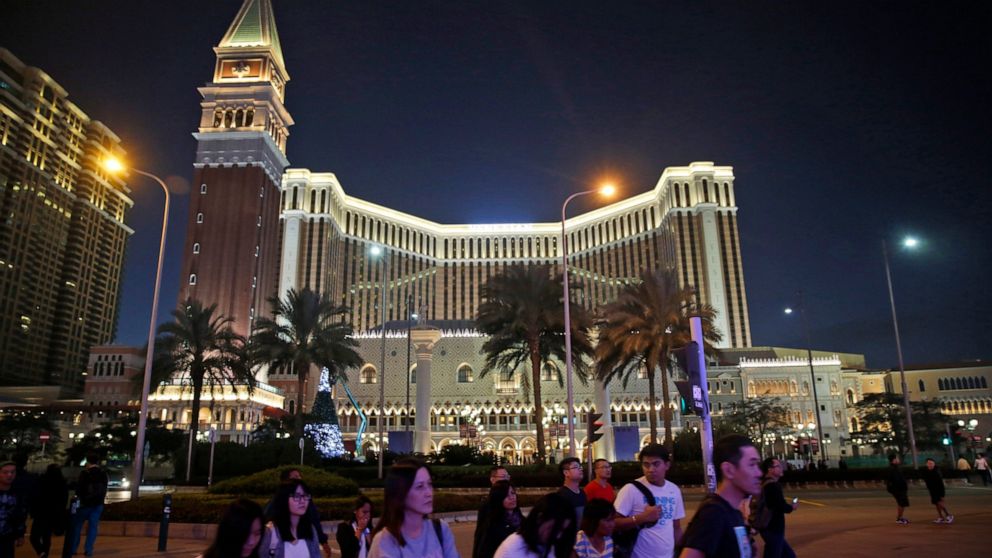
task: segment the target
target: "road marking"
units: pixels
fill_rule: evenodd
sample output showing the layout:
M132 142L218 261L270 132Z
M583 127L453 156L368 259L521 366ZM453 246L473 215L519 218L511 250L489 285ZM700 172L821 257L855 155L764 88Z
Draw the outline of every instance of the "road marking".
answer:
M800 498L799 503L810 505L817 507L828 507L828 505L822 503L801 499Z

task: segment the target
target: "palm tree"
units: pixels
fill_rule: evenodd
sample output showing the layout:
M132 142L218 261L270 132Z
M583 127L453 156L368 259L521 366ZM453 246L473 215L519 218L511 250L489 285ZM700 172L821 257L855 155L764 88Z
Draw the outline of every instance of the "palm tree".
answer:
M305 287L301 292L291 288L282 299L271 297L272 318L259 318L253 331L250 347L253 360L266 363L275 368L291 368L297 373L298 383L296 407L297 420L296 435L303 436L305 391L313 367L328 369L331 383L346 380L345 370L361 365L363 360L354 348L359 344L353 337L353 326L344 319L349 309L334 304L331 298Z
M540 462L544 457L543 406L541 392L541 375L542 363L547 363L553 358L561 362L565 360L564 333L564 313L561 277L552 278L551 267L538 265L509 267L501 274L493 276L481 289L481 301L476 318L478 331L490 337L479 351L486 356L480 378L494 370L509 376L525 363L529 363L531 372L529 380L524 376L524 390L532 389L535 409L537 458ZM573 361L577 377L584 383L586 379L587 364L582 357L592 356L592 347L588 332L590 320L581 307L572 305L571 322ZM563 374L558 374L558 381L561 386Z
M705 351L712 352L712 343L718 342L723 336L714 328L715 311L711 306L697 302L694 289L690 287L679 288L676 274L668 269L655 272L647 271L642 273L639 282L622 287L616 300L602 307L603 322L599 324L599 338L595 353L595 374L601 381L608 382L621 377L625 388L633 375L644 369L647 375L650 405L649 420L652 444L657 442L657 425L655 379L655 370L661 369L665 445L672 451L672 434L669 385L669 357L671 350L685 345L691 340L688 316L697 315L702 317Z
M192 396L189 453L192 459L199 423L199 414L203 389L207 388L212 393L215 388L227 384L233 387L246 385L249 393L255 388L255 378L250 364L246 358L244 337L234 333L231 327L232 319L218 313L216 303L205 309L200 301L189 299L179 308L172 311L173 321L159 325L153 363L153 388L170 381L176 381L192 389Z

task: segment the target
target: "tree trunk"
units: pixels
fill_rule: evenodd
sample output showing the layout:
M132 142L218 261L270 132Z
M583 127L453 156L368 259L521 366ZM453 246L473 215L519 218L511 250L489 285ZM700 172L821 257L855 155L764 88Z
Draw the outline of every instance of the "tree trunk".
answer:
M660 367L662 374L661 380L662 380L663 418L665 434L665 439L664 443L671 456L673 449L672 422L672 417L670 405L670 400L669 377L667 351L666 351Z
M189 459L187 465L186 483L190 482L193 469L192 463L195 463L195 451L199 420L199 412L201 405L201 396L203 385L202 372L199 379L193 378L193 395L191 407L191 415L190 432L187 449L188 449L187 455Z
M537 454L536 459L537 462L544 463L546 458L545 449L545 439L543 425L543 407L541 387L540 368L541 361L537 339L527 341L530 348L530 353L532 369L532 384L535 410Z
M310 364L298 361L294 364L298 377L297 403L296 408L296 434L297 438L302 438L304 433L304 403L306 399L305 391L310 370Z
M649 419L650 443L654 444L657 443L657 415L655 410L656 404L655 379L653 368L647 371L648 386L649 388L649 410L648 415Z

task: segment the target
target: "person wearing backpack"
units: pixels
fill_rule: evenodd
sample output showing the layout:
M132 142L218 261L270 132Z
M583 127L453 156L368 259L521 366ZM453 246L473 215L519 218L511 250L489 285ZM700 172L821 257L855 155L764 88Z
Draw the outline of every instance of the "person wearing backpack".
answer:
M614 506L619 515L615 521L614 554L617 558L670 558L682 536L681 520L685 517L683 497L679 487L664 478L671 463L667 448L660 444L649 444L642 449L639 455L643 476L623 486L617 495Z
M98 531L99 522L103 509L109 481L107 473L99 467L99 455L95 453L89 453L86 458L86 465L78 478L75 489L79 502L79 507L71 517L70 546L72 554L76 554L80 541L83 522L88 523L86 541L84 549L85 555L90 558L93 554L94 546Z
M752 515L752 527L758 530L765 544L763 558L795 558L796 554L785 539L785 514L791 513L798 508L798 503L786 502L780 482L783 472L781 461L773 457L764 460L761 465L763 476L762 491Z

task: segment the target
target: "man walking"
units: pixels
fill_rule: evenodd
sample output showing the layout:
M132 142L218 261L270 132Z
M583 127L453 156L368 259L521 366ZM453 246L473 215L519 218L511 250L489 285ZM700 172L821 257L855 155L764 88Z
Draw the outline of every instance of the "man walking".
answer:
M781 484L779 482L783 474L781 461L773 457L762 462L761 467L764 478L760 500L767 509L771 512L768 524L759 531L765 543L763 558L796 558L795 552L785 539L785 514L791 513L798 507L798 503L790 503L785 500Z
M23 545L25 539L26 525L26 509L19 495L13 487L16 476L16 466L14 462L7 461L0 463L0 558L14 558L15 548Z
M596 459L593 464L593 472L594 478L585 486L584 491L588 502L594 499L603 499L612 503L615 499L615 491L610 481L612 474L612 465L607 459Z
M563 477L563 486L559 488L558 493L575 509L576 517L574 525L577 527L581 522L582 517L587 500L586 495L581 489L580 485L583 478L583 470L580 459L574 457L567 457L559 463L559 470Z
M947 509L944 503L944 499L946 492L944 482L933 458L926 459L926 469L921 473L931 499L932 504L934 504L938 513L938 518L933 521L933 523L945 523L949 524L953 522L954 517Z
M889 455L890 468L886 486L887 491L893 496L897 504L897 514L896 523L902 525L909 524L909 520L903 516L905 508L909 507L908 492L908 485L901 469L901 461L898 454L893 453Z
M99 522L103 509L109 481L107 474L99 466L99 456L93 452L86 456L86 466L79 476L76 485L76 495L79 500L79 507L71 517L70 546L72 553L76 555L80 541L83 522L87 523L87 534L84 550L85 556L89 557L93 555L94 546L98 531Z
M639 455L643 476L622 487L617 495L614 505L618 515L614 527L619 531L638 530L631 554L632 558L667 558L673 556L675 548L682 537L681 521L685 514L683 498L679 487L665 478L670 465L670 455L662 444L650 444L642 449Z
M715 445L713 451L713 462L718 482L717 491L704 499L686 530L684 546L680 558L753 558L753 549L745 520L738 508L746 497L759 495L761 488L760 456L749 438L739 435L732 435L720 439Z

